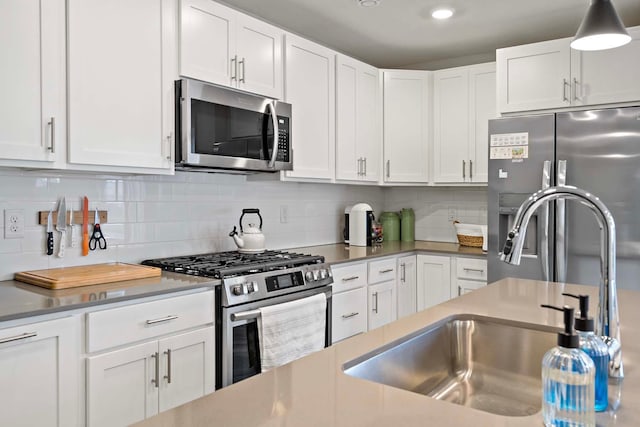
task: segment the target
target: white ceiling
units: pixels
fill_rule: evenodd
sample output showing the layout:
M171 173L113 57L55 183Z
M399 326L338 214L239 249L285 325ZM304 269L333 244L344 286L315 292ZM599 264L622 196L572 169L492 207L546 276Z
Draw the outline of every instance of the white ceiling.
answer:
M420 64L444 67L476 62L478 57L492 59L496 48L504 47L570 36L574 35L589 4L589 0L383 0L378 7L365 8L358 6L356 0L222 0L231 6L378 67L394 68ZM640 25L640 0L612 0L626 27ZM446 21L437 21L431 18L431 11L442 4L456 9L454 17Z

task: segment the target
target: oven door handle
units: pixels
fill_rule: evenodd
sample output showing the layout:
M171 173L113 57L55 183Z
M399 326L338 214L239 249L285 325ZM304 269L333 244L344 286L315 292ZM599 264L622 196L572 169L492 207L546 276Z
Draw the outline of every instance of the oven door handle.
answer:
M279 133L278 120L275 107L274 102L269 102L268 105L269 111L270 111L273 124L273 128L274 138L272 148L272 155L269 161L268 166L269 170L274 168L278 152L279 137Z
M260 318L261 314L260 309L253 309L255 310L250 310L237 313L231 313L230 318L232 322L247 320ZM324 294L327 299L331 298L331 294Z

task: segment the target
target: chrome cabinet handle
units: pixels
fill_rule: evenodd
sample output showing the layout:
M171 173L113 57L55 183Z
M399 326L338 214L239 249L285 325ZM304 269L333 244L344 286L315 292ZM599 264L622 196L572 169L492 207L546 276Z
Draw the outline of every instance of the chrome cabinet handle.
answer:
M574 95L573 97L574 101L579 101L580 99L580 97L578 95L579 82L578 82L577 78L574 77L573 80L573 89Z
M550 266L548 250L549 234L549 203L545 203L545 205L541 207L540 219L541 223L541 245L540 243L541 251L540 258L543 274L543 278L546 282L550 279L549 274ZM543 168L541 188L546 189L550 187L551 177L551 162L547 159L543 164Z
M241 61L238 62L241 68L241 77L239 78L239 82L244 83L245 83L245 58L243 57Z
M168 146L166 153L167 153L166 158L166 160L171 160L171 150L172 136L172 132L170 132L168 136L167 134L166 140L167 138L167 148Z
M272 155L268 165L269 168L272 169L275 167L275 163L277 158L279 138L280 136L278 124L277 115L275 107L274 102L270 102L268 105L271 115L274 134L272 148Z
M174 315L170 315L165 317L146 321L146 324L149 325L165 322L172 320L178 319L178 316Z
M466 163L465 160L462 160L462 176L464 180L466 177L465 171L466 167Z
M358 176L362 176L363 174L363 158L358 158Z
M359 276L349 276L351 277L342 278L343 283L344 282L351 281L355 280L359 278Z
M556 262L557 276L554 280L562 283L566 282L567 264L566 265L567 251L566 242L567 238L566 221L566 202L562 199L558 199L556 202ZM558 186L562 186L566 185L566 174L567 160L559 160L557 167L557 182Z
M168 349L163 353L167 355L167 375L164 376L164 379L166 379L168 384L172 383L171 382L171 349Z
M160 353L156 352L150 356L155 359L155 378L152 378L151 382L153 383L156 388L159 388L159 380L158 382L159 376L159 354Z
M389 269L379 270L379 273L381 274L390 273L388 272L392 272L395 270L392 268Z
M50 138L50 144L48 148L47 148L51 153L55 153L55 117L51 117L49 122L47 123L49 124L51 133Z
M364 170L363 175L366 176L367 174L367 158L365 157L363 158Z
M372 310L373 312L377 314L378 312L378 294L379 293L375 292L372 295L373 298L375 302L374 308L373 306Z
M470 177L471 180L473 177L473 165L472 160L469 160Z
M568 102L570 101L566 93L566 88L568 84L567 80L563 78L562 83L562 101L564 102Z
M386 174L387 178L390 178L390 160L387 160L386 165Z
M236 80L237 78L237 55L231 59L231 80Z
M37 332L27 332L29 333L24 333L20 335L14 336L9 337L0 339L0 344L3 344L11 342L16 341L22 340L35 337L37 336Z
M403 284L406 280L406 265L407 264L403 263L400 265L401 269L401 282L403 282Z
M352 313L340 316L345 319L346 319L354 317L358 315L360 313L358 312L352 312Z
M484 273L484 269L468 268L463 268L464 271L473 271L477 272Z

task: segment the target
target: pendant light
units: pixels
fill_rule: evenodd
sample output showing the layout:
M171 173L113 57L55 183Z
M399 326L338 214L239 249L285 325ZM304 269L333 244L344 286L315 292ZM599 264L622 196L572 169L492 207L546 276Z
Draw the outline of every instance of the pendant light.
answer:
M628 43L631 39L610 0L591 0L591 4L571 44L571 48L578 50L603 50L618 47Z

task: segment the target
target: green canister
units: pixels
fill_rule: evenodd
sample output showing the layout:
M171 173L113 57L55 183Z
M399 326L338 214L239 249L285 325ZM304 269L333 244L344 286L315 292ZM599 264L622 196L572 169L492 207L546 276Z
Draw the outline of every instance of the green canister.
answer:
M411 242L415 241L415 216L414 212L412 208L403 208L400 213L401 219L401 240L404 242Z
M397 212L383 212L380 217L380 221L382 225L382 228L384 241L400 241L400 218Z

